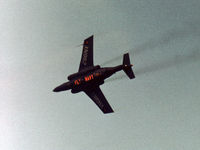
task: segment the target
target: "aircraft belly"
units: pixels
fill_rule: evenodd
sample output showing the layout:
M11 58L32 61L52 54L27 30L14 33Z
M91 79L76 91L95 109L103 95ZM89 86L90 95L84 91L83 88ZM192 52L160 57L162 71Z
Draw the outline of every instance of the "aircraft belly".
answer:
M100 85L104 83L104 80L95 79L93 80L87 81L83 81L79 84L78 85L74 84L73 85L72 89L75 91L83 91L83 90L92 88Z

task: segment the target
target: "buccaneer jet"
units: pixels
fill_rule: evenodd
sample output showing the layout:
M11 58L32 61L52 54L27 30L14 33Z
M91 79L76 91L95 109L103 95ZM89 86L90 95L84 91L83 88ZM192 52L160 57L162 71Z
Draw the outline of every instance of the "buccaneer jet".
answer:
M94 66L93 61L93 36L90 37L84 40L83 46L82 55L78 72L70 75L68 77L68 82L64 83L57 87L52 91L57 92L59 92L67 90L71 90L72 93L77 93L82 91L86 93L94 102L101 110L104 114L114 112L113 110L106 99L100 88L100 87L104 82L104 80L112 75L117 72L123 70L130 79L136 78L132 70L132 66L130 63L129 55L128 53L124 54L123 59L123 63L120 65L113 67L108 67L102 68L98 65Z

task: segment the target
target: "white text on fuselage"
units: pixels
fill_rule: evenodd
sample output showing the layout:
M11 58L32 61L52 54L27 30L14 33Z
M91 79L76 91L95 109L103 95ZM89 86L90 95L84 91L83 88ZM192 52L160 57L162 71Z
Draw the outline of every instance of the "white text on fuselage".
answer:
M88 52L89 48L88 46L84 46L83 56L82 60L82 64L87 65Z

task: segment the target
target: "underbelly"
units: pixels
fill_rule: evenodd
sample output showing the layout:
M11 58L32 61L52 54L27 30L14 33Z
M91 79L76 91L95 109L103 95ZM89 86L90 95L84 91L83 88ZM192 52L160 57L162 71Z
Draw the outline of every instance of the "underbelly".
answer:
M92 80L88 81L84 81L79 83L81 84L74 84L73 88L72 89L72 90L77 91L84 91L84 89L88 89L97 87L105 82L103 81L105 80Z

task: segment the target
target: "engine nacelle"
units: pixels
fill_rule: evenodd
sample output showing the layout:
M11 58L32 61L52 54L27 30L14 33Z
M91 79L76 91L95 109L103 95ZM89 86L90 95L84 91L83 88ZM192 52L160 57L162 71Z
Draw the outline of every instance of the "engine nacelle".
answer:
M101 68L100 67L99 65L96 66L87 67L86 69L85 69L79 72L72 74L68 76L68 80L72 80L78 77L88 73L88 72L93 71Z

